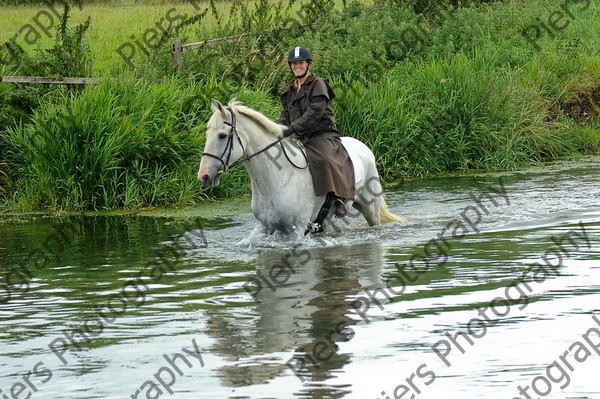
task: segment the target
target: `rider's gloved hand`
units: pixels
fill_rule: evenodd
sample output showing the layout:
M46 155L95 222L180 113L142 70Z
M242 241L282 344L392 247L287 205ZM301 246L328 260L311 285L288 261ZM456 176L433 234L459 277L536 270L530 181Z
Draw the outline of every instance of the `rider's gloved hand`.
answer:
M288 126L283 132L283 137L288 137L294 133L296 132L292 126Z

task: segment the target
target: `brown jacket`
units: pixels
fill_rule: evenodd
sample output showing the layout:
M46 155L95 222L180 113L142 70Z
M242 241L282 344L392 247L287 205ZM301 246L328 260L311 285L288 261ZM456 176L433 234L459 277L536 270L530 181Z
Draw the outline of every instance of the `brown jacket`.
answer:
M298 136L302 139L306 139L324 132L331 131L338 132L335 126L335 118L333 112L332 101L336 96L334 91L324 79L310 74L298 93L295 86L295 81L291 82L281 95L281 100L283 108L278 123L292 126Z
M336 128L332 104L335 94L334 90L322 78L310 75L297 92L293 80L280 96L283 108L278 123L292 126L296 134L305 146L310 163L310 171L312 175L316 194L320 196L333 191L338 197L354 199L354 169L349 156L341 142L339 133Z

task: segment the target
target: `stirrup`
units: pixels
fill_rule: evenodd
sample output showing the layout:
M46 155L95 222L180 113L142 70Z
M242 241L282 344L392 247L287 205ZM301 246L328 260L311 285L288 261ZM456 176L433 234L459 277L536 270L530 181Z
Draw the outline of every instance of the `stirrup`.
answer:
M310 223L307 227L304 234L305 236L309 234L310 233L312 234L321 233L324 231L322 225L319 223L315 223L317 222L313 223Z
M347 207L344 201L340 198L336 198L333 202L334 210L336 216L339 217L343 217L347 215L348 211Z

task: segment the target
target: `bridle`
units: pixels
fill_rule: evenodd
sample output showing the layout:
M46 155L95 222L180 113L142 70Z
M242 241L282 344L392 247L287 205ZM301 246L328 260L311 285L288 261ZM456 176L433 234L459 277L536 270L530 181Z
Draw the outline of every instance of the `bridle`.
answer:
M226 121L223 123L231 127L228 135L228 139L223 153L219 156L205 152L200 155L202 156L208 156L216 159L222 163L223 169L218 173L221 173L234 170L240 167L241 164L277 145L281 144L282 150L288 161L297 169L306 169L309 165L309 161L305 151L301 147L300 149L306 161L306 166L302 167L295 165L286 152L285 145L282 144L284 137L279 138L262 149L250 155L241 158L230 165L229 164L233 147L233 137L236 137L242 149L243 155L246 151L242 142L237 132L236 124L236 118L235 114L231 108L227 107L227 109L231 116L231 123ZM224 158L226 154L226 160Z
M227 108L230 113L232 122L230 123L226 121L223 123L230 126L230 131L228 135L228 140L225 147L223 153L219 156L210 153L204 152L200 156L208 156L217 159L224 166L224 170L227 170L229 167L229 162L233 148L233 140L234 134L237 139L244 153L245 149L236 129L236 117L233 111L229 108ZM226 153L227 155L226 160L222 160Z

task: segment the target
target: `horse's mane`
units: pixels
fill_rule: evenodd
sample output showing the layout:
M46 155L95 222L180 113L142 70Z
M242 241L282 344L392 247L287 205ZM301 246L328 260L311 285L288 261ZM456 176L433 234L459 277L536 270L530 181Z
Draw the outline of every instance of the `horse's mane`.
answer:
M261 113L257 111L245 106L240 102L235 99L229 102L228 107L237 112L249 118L261 126L268 132L275 136L280 136L285 128L285 126L277 124Z

